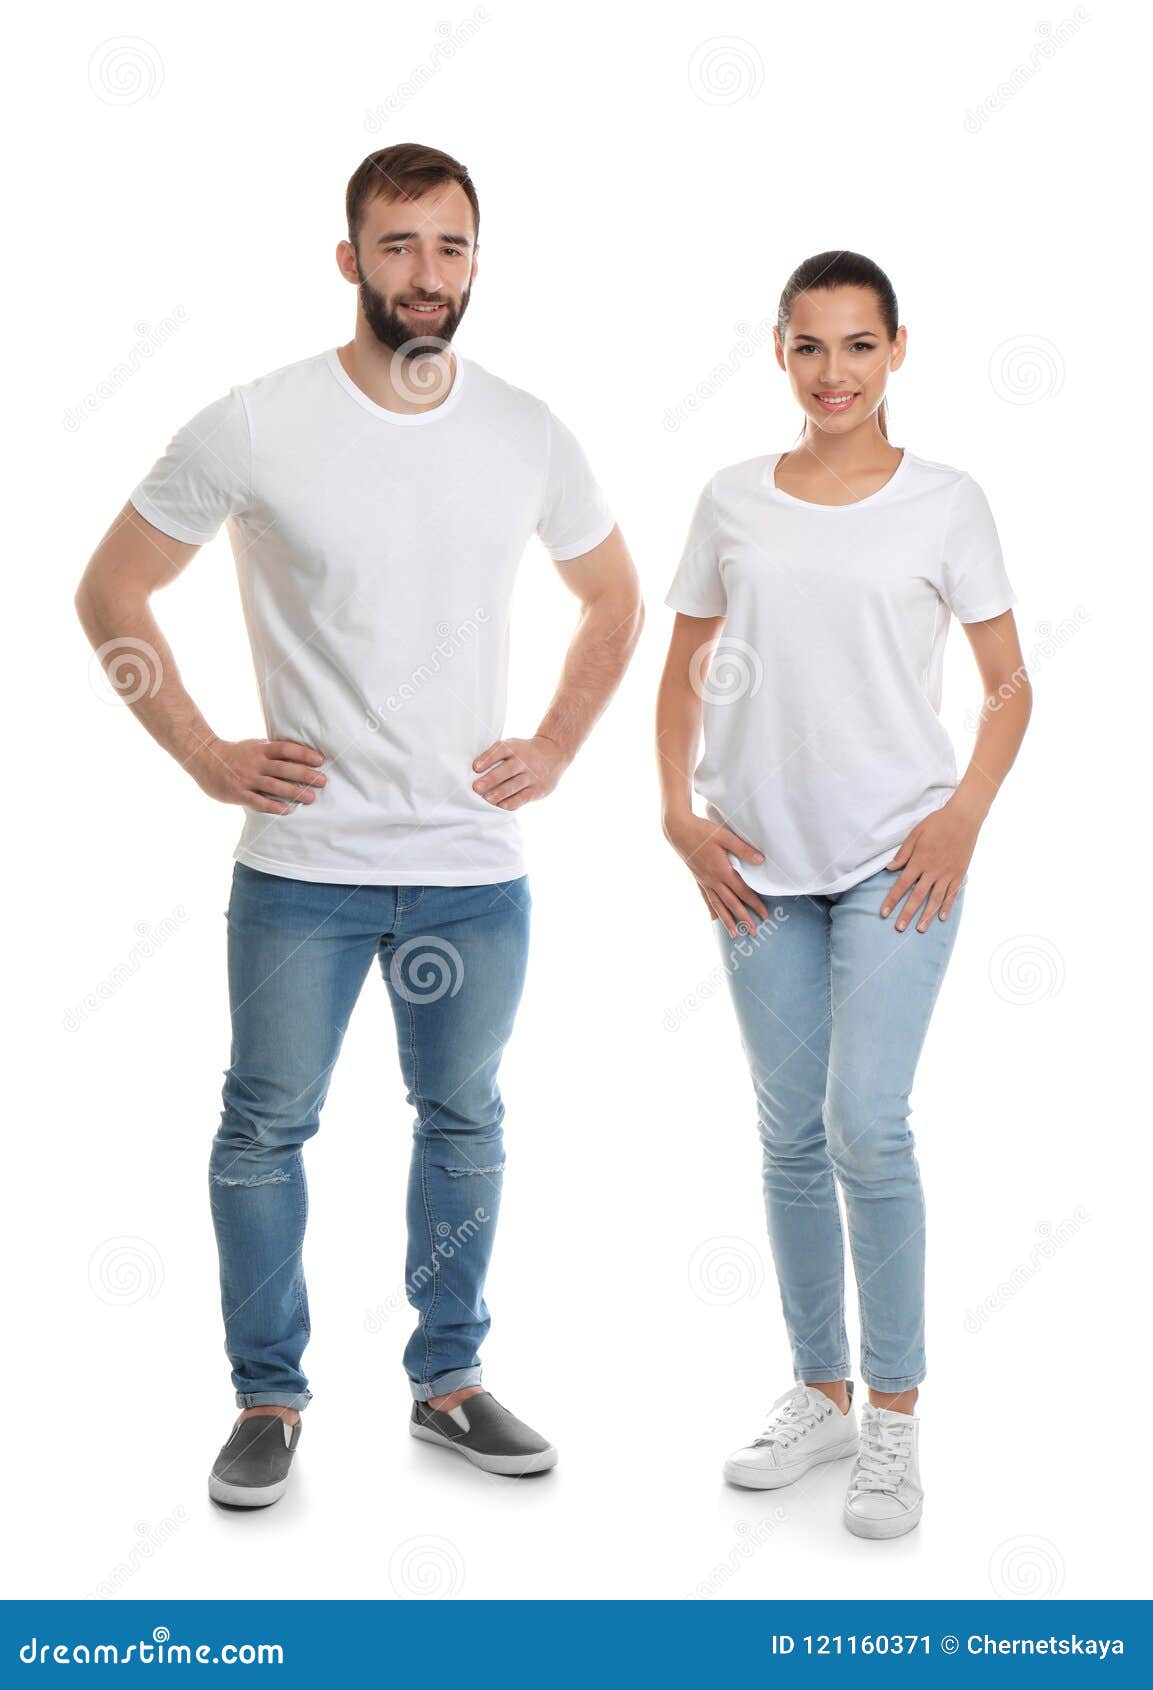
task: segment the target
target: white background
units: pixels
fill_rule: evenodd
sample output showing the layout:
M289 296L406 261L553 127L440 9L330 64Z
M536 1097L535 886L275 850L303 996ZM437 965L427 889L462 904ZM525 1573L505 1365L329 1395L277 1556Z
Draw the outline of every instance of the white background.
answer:
M204 3L59 7L13 53L7 395L10 447L8 721L6 1288L8 1594L36 1596L1137 1596L1146 1507L1147 1352L1146 831L1134 807L1148 777L1134 731L1147 671L1148 275L1134 244L1148 40L1135 8L853 6L527 4L287 7ZM409 1120L380 976L368 979L308 1162L311 1404L289 1497L260 1516L214 1510L205 1477L235 1413L220 1325L206 1172L229 1041L224 912L241 814L206 799L93 674L71 594L103 530L176 427L227 387L351 337L356 295L335 270L346 180L368 150L408 138L443 147L468 163L481 194L481 266L458 348L546 400L584 442L645 581L649 624L619 696L553 798L524 812L536 911L527 995L503 1072L509 1154L485 1382L561 1446L555 1473L523 1484L494 1479L407 1437L406 1310L369 1329L401 1285ZM913 1120L929 1209L929 1374L920 1399L927 1508L921 1529L889 1545L856 1541L840 1525L843 1464L773 1497L724 1487L719 1466L792 1379L762 1220L752 1094L703 905L659 831L650 720L671 614L662 604L699 485L721 464L791 445L800 421L768 343L780 288L800 259L842 245L870 254L894 279L910 351L890 387L891 440L975 475L997 517L1037 696L1031 733L977 847L962 927L918 1077ZM155 606L191 691L220 735L262 731L225 534ZM576 607L535 541L518 581L509 733L530 734L554 686ZM979 693L966 640L953 628L944 707L964 757Z

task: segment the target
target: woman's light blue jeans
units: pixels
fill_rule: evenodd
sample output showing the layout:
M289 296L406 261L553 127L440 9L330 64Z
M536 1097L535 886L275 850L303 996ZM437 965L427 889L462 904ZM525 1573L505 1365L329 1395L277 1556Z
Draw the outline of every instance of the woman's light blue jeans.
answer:
M814 1384L852 1377L844 1311L845 1260L837 1184L843 1193L859 1306L862 1378L876 1391L896 1393L917 1386L925 1377L924 1289L925 1205L908 1113L914 1073L956 935L965 893L964 881L947 921L934 917L923 935L912 921L902 934L894 926L902 904L883 920L878 912L898 873L883 869L837 895L763 896L769 915L749 936L732 939L718 920L716 926L757 1101L767 1224L797 1381Z
M413 1396L423 1400L481 1381L478 1351L491 1322L483 1291L499 1209L504 1161L498 1067L520 999L526 966L531 905L527 876L495 884L463 886L354 886L273 876L236 861L227 918L233 1050L210 1160L211 1206L219 1253L222 1308L237 1405L306 1406L312 1395L300 1363L311 1329L301 1254L308 1206L302 1146L315 1132L349 1017L375 957L388 989L409 1103L416 1112L407 1204L408 1245L404 1294L419 1316L403 1357Z

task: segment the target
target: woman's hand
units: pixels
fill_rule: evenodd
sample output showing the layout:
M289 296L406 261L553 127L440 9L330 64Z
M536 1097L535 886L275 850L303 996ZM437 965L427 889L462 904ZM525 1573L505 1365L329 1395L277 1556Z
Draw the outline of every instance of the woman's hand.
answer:
M763 854L728 828L716 825L692 812L679 812L664 819L664 834L692 872L712 919L721 919L731 938L739 938L737 923L744 922L751 934L769 913L759 896L740 876L732 866L727 853L731 851L745 861L763 863Z
M894 925L902 932L924 903L924 908L915 929L924 934L935 914L943 921L948 918L973 854L982 818L955 796L913 828L886 867L902 871L886 895L879 914L885 919L908 892L908 896Z

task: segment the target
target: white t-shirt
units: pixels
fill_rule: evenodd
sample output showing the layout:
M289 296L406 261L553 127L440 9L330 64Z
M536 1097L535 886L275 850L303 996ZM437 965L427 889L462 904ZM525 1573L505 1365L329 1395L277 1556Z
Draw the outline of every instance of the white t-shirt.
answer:
M986 496L969 474L906 451L889 481L875 493L846 506L813 505L775 487L776 453L722 468L703 488L666 604L692 617L726 617L710 662L703 652L695 682L702 699L704 752L694 777L710 819L727 824L766 855L760 866L729 856L743 879L763 894L833 893L880 870L916 823L949 800L958 779L952 744L939 716L943 653L952 612L964 623L995 617L1016 603Z
M295 740L322 751L327 782L315 800L280 816L249 809L234 857L258 870L306 880L348 883L466 885L498 882L525 873L518 820L472 791L474 757L502 734L506 699L510 598L519 559L534 531L557 563L575 559L607 538L614 519L577 440L543 402L457 354L454 384L441 405L413 415L388 411L360 390L332 348L238 386L191 418L130 496L144 518L177 539L203 544L228 524L268 737Z

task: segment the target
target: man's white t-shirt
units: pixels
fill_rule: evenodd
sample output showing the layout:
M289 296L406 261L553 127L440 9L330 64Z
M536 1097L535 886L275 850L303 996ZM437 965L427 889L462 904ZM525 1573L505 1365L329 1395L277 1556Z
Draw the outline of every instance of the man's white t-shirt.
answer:
M815 505L775 487L776 453L726 467L702 490L666 604L692 617L726 617L718 645L701 656L695 679L702 701L704 752L694 777L710 820L727 825L766 855L760 866L729 856L746 883L766 894L835 893L880 870L916 823L949 800L958 779L953 747L939 716L943 657L951 612L964 624L995 617L1016 603L987 498L969 473L921 458L906 449L891 479L875 493L846 506Z
M269 738L298 741L322 751L327 782L316 799L279 816L249 809L234 858L270 874L338 883L459 885L494 883L526 872L517 817L474 793L472 760L502 734L506 700L510 599L519 559L534 532L557 563L575 559L607 538L614 518L578 442L542 401L457 354L453 386L440 406L406 415L382 408L354 383L333 348L231 389L188 421L131 495L131 503L149 522L179 540L205 544L227 522Z

